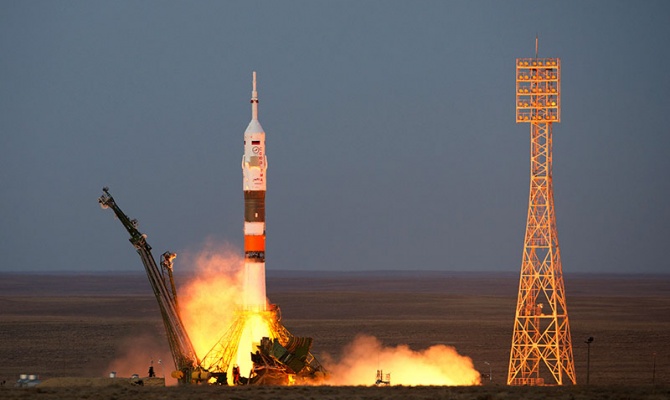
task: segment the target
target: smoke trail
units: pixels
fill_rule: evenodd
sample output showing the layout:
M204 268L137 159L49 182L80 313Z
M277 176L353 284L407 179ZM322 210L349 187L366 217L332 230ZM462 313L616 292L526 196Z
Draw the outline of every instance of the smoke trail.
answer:
M472 361L469 357L459 355L453 347L442 345L436 345L422 351L413 351L406 345L400 345L396 347L383 347L379 340L372 336L360 335L343 349L339 362L325 361L324 366L329 371L330 379L326 384L337 385L371 385L375 383L377 369L383 369L384 373L391 373L391 385L480 385L480 374L474 369Z
M154 370L156 377L165 377L166 381L166 385L174 385L177 383L175 379L171 378L170 374L174 369L173 361L166 344L162 340L158 340L154 337L147 334L125 339L120 348L120 355L107 366L105 371L106 373L115 372L118 377L128 378L133 374L137 374L141 377L146 377L150 366L153 365Z
M220 334L230 326L233 320L235 309L239 307L243 301L242 286L244 262L239 251L230 245L217 243L212 240L208 240L200 251L193 255L186 253L184 264L194 266L196 274L180 289L179 298L181 316L197 354L202 357L212 348L218 339Z
M474 368L471 358L459 354L453 347L438 345L419 351L413 351L406 344L395 347L384 347L375 337L360 335L343 349L339 361L327 360L323 363L331 378L323 384L336 385L371 385L375 383L377 369L383 369L385 373L391 373L391 385L471 385L480 383L480 375ZM198 355L202 358L216 343L220 334L230 327L235 316L235 310L242 306L244 295L243 291L244 261L238 250L227 244L219 244L210 240L204 245L202 250L193 256L186 255L184 265L195 265L195 275L180 291L181 315ZM249 371L250 359L249 354L260 337L271 335L264 321L250 317L244 322L246 327L240 346L237 361L243 372Z
M196 255L184 257L189 264L195 267L196 276L185 285L180 301L181 315L195 349L199 357L204 357L217 343L225 332L235 323L245 325L237 345L237 354L231 362L240 366L243 376L247 376L252 366L250 354L256 351L262 337L273 337L268 321L253 314L244 314L245 320L236 319L236 311L242 308L245 296L244 291L244 260L240 255L240 251L227 244L218 244L210 239Z

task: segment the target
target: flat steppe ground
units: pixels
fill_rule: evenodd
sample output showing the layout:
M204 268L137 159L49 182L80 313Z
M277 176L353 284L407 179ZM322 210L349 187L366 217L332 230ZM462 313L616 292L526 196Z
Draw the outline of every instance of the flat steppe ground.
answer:
M424 399L508 399L541 398L590 399L623 398L670 399L670 275L604 275L574 274L565 277L578 387L514 388L505 386L518 282L518 273L392 272L326 273L283 271L268 271L267 293L271 301L281 306L284 325L295 335L314 337L313 353L319 358L329 355L338 358L343 348L359 334L375 335L386 347L406 344L416 351L439 343L454 346L460 354L471 357L476 369L492 377L483 379L483 387L396 387L190 388L176 387L158 388L121 386L100 388L47 387L27 389L12 388L20 374L38 374L43 381L59 377L105 377L138 344L152 353L142 361L147 368L135 372L145 376L151 358L164 360L162 365L154 364L159 375L172 368L159 309L145 275L140 273L94 274L0 274L0 382L7 381L0 389L0 398L23 398L29 393L42 398L208 398L377 399L408 398ZM590 350L590 386L586 388L587 337L595 338ZM212 304L211 307L230 307L225 304ZM371 384L376 372L371 370Z

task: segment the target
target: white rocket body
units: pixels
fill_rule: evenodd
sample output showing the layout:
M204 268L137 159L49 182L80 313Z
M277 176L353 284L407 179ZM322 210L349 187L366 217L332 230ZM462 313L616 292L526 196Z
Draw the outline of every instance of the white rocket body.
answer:
M267 307L265 279L265 203L267 160L265 149L265 133L258 119L258 97L256 89L256 72L253 71L253 86L251 102L252 106L252 118L244 134L244 153L242 161L243 179L243 187L245 203L245 214L244 231L245 239L244 246L245 250L244 305L245 310L256 311L265 311Z

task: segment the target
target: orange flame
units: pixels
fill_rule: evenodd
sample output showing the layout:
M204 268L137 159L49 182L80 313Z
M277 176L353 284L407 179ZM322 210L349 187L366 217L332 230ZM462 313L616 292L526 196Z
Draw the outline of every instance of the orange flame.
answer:
M325 363L324 367L329 371L331 379L326 383L334 385L371 385L375 383L375 374L378 369L383 369L384 373L390 373L391 385L445 385L449 386L462 385L480 385L480 374L474 369L472 361L469 357L459 355L453 347L442 345L436 345L422 351L413 351L406 345L400 345L396 347L383 347L379 340L371 336L362 335L355 338L353 342L344 349L340 361L336 363Z
M195 257L187 257L187 263L195 266L197 276L190 280L180 292L181 315L199 358L203 357L217 342L233 322L245 324L238 349L238 353L232 362L239 365L241 374L246 377L253 366L249 354L255 351L262 337L276 337L268 320L260 313L236 313L242 306L244 295L243 291L244 261L239 252L227 245L217 245L210 241ZM324 366L331 378L322 383L332 385L374 385L378 368L391 375L391 385L480 385L480 375L474 368L471 358L459 354L453 347L438 345L419 351L413 351L406 344L395 347L383 347L379 340L371 336L362 335L355 338L353 342L346 346L339 362L325 362ZM235 321L241 314L244 319Z
M244 262L238 251L229 246L216 244L210 240L199 253L194 256L187 256L187 263L196 267L196 276L180 289L179 298L182 319L198 356L203 357L216 343L220 336L232 324L236 309L240 306L243 298L242 291L242 278Z
M194 256L187 256L187 262L195 267L196 276L188 282L180 292L181 317L187 329L197 355L202 358L213 348L234 322L244 325L238 346L237 356L231 362L238 365L243 376L247 376L252 367L250 354L256 351L262 337L275 337L269 321L260 314L251 312L235 313L243 308L244 295L243 291L244 269L244 259L240 256L240 252L228 245L220 245L208 240L202 250Z
M260 339L264 337L274 338L276 336L271 327L268 320L258 313L247 313L244 323L245 324L239 344L237 356L234 362L240 367L240 371L243 376L249 377L253 366L250 355L257 351L257 347L260 343Z

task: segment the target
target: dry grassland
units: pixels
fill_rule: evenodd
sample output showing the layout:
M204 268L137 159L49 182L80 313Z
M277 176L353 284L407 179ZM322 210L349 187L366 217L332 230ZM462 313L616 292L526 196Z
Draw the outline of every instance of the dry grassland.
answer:
M285 326L296 335L315 337L313 353L319 357L339 357L342 348L360 333L376 336L387 346L407 344L414 349L423 349L435 344L451 345L472 359L476 368L483 373L492 372L492 381L485 381L483 387L398 387L190 388L156 388L119 385L104 388L40 387L26 390L12 388L20 373L39 374L42 380L66 376L86 378L107 376L115 360L123 356L131 343L148 343L145 347L155 348L158 357L166 357L166 369L172 368L158 308L143 274L95 275L30 275L0 274L0 381L8 382L0 390L0 398L132 398L319 399L521 399L529 398L574 399L669 399L670 392L670 276L607 276L581 275L566 277L566 282L578 386L565 388L513 388L503 385L506 375L518 278L516 274L443 273L405 273L311 274L307 277L291 272L269 272L268 277L268 296L281 307ZM586 347L584 340L590 336L596 337L591 349L591 387L585 387ZM371 371L371 384L376 371Z
M31 398L45 400L80 399L149 400L177 399L200 400L218 399L235 400L269 400L280 399L303 400L493 400L533 400L537 399L560 400L667 400L670 395L670 390L658 387L556 387L530 388L501 386L461 387L335 387L331 386L303 387L134 387L123 385L100 388L90 387L49 387L29 389L10 389L0 390L0 398L13 399L22 399Z

